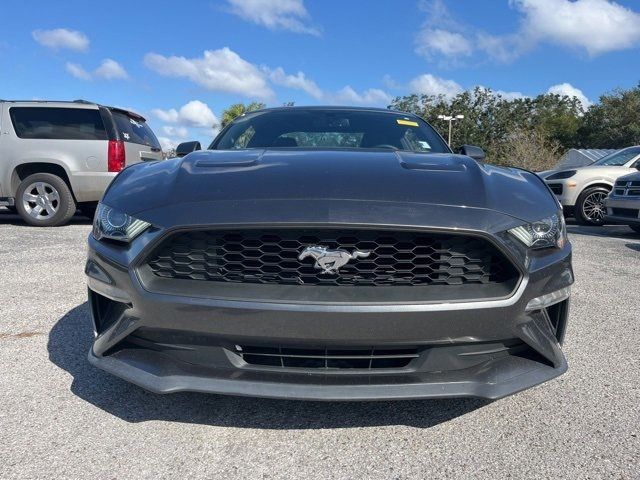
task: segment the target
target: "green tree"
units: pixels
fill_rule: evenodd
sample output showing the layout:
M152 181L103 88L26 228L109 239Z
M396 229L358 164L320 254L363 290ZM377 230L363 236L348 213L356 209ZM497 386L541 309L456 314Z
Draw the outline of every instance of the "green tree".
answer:
M598 104L592 105L585 114L583 120L583 125L579 132L581 145L590 148L622 148L627 146L640 144L640 83L635 87L627 90L619 89L601 96Z
M247 105L240 103L234 104L223 110L221 117L221 124L222 128L223 128L232 121L236 118L248 112L265 108L266 105L264 103L256 102L252 102Z
M541 155L545 159L542 163L548 168L555 153L575 146L583 112L580 103L574 98L550 94L541 95L535 98L523 98L509 99L489 89L478 87L472 90L462 92L451 98L443 96L418 95L414 94L394 99L389 108L415 113L424 118L445 136L448 129L448 122L437 119L438 115L445 114L464 115L464 119L456 122L453 130L452 147L456 149L463 144L472 144L480 146L486 150L488 161L498 164L534 165L530 159L518 160L514 158L515 141L520 152L524 152L528 146L532 149L536 147L545 148Z

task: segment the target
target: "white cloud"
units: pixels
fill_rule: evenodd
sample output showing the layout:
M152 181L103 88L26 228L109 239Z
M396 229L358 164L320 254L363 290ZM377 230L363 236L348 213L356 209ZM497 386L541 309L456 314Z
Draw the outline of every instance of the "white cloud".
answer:
M226 0L230 8L230 12L250 22L267 27L272 30L286 30L298 33L303 33L315 35L320 35L319 29L308 24L309 15L304 5L303 0Z
M470 56L474 49L472 43L465 35L467 33L465 27L453 19L447 7L442 0L421 0L419 4L420 9L426 14L426 19L415 38L415 52L429 60L441 57L448 61L454 60L458 57Z
M389 104L392 99L390 95L381 89L371 88L360 93L354 90L351 86L347 85L342 89L335 93L331 94L326 94L325 97L329 103L336 104L348 104L379 106L385 106Z
M162 110L164 109L153 109L152 112L157 118L164 122L171 123L178 123L179 114L176 109Z
M192 126L209 128L220 123L206 103L197 100L193 100L181 107L179 113L179 121Z
M274 70L267 70L269 73L269 78L274 84L284 86L289 88L302 90L309 94L312 97L316 99L321 99L323 96L323 92L314 81L306 77L304 73L299 70L296 75L287 75L281 67L279 67Z
M207 104L198 100L193 100L182 106L179 110L173 109L166 110L158 109L153 109L152 112L157 118L164 122L190 127L209 128L219 125L219 120Z
M76 78L83 80L91 80L91 74L88 72L81 66L75 63L67 62L65 67L67 72Z
M56 28L58 29L46 30L36 30L32 32L32 36L35 41L44 46L55 50L62 49L68 49L78 51L87 51L89 47L90 42L87 36L83 32L61 28Z
M571 47L583 48L592 56L612 51L636 47L640 42L640 14L613 1L607 0L512 0L512 4L524 15L523 31L534 41L547 41Z
M129 78L128 74L124 68L117 62L112 59L108 58L104 59L99 67L95 69L93 73L95 77L101 78L109 80L118 79L125 79Z
M550 87L547 92L548 93L577 98L582 105L583 109L587 109L592 103L581 90L573 86L569 83L561 83Z
M512 61L519 57L528 50L530 50L534 45L529 38L520 33L497 36L482 32L478 32L475 37L475 44L478 50L484 52L492 59L498 62L507 63Z
M172 126L163 126L161 129L164 134L170 137L182 139L186 139L189 135L189 131L186 127Z
M164 151L174 148L180 143L186 140L192 140L196 139L200 141L202 145L208 145L213 137L219 132L219 121L212 111L205 103L198 100L192 100L178 109L167 109L169 110L157 109L152 110L152 114L163 122L171 124L162 126L160 130L163 135L158 138Z
M129 76L124 68L119 63L112 59L104 59L99 67L90 72L85 69L80 65L75 63L67 62L65 67L67 72L76 78L88 81L96 78L108 80L125 80L129 78Z
M163 151L165 151L165 152L169 150L175 149L179 143L179 142L174 139L162 136L158 137L157 137Z
M387 88L396 90L397 89L401 89L402 87L391 75L387 74L385 74L382 78L382 84Z
M442 79L431 74L423 74L410 80L409 87L412 93L416 93L428 95L439 96L441 95L450 98L460 93L464 90L458 83L453 80Z
M295 75L288 74L280 67L273 70L263 66L265 72L267 72L269 80L274 84L293 89L301 90L305 92L310 96L317 100L331 104L347 104L366 105L385 106L389 104L392 99L390 95L381 89L372 88L359 92L348 85L336 92L330 92L324 91L311 79L306 76L304 72L298 71Z
M427 28L422 29L416 37L416 52L424 57L431 58L433 55L438 54L448 57L470 56L473 52L473 48L470 41L461 34L441 29Z
M164 76L187 78L193 82L207 89L240 94L250 98L267 99L273 97L273 92L267 84L264 73L259 70L256 66L243 59L229 48L225 47L217 50L206 50L202 57L189 59L181 56L172 56L168 57L155 53L149 53L144 57L144 62L147 67Z
M462 57L468 57L477 52L482 52L496 62L510 62L544 42L585 51L591 56L640 46L640 14L611 0L510 0L509 4L520 14L518 29L510 33L495 35L478 28L462 24L454 20L442 0L423 0L421 6L428 16L421 29L416 36L416 53L430 60L443 59L448 62L453 62Z

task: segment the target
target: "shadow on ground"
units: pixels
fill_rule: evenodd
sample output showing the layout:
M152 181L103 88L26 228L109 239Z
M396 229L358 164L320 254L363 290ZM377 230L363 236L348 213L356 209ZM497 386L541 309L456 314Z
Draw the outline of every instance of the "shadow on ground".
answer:
M574 224L567 224L567 230L569 234L574 234L590 236L630 239L640 239L640 234L633 231L630 227L623 225L588 226L582 226Z
M0 225L4 224L11 225L17 225L26 227L30 227L27 223L23 221L21 217L16 213L4 207L0 207ZM84 216L79 213L75 213L77 214L70 220L69 224L73 225L76 224L83 225L87 225L91 224L93 219Z
M640 252L640 243L635 244L631 243L627 244L625 244L626 247L637 252Z
M141 422L149 420L160 420L243 428L288 429L319 429L395 425L402 425L427 428L471 412L490 403L480 399L461 399L383 402L308 402L235 397L194 393L180 393L164 395L153 394L99 370L88 363L87 356L93 335L90 325L88 304L84 303L71 310L56 323L49 334L48 349L50 361L71 374L73 378L71 390L77 396L109 413L129 422Z

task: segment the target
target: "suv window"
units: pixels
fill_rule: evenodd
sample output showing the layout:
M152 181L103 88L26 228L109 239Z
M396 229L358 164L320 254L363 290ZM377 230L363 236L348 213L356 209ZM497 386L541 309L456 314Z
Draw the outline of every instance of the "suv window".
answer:
M121 138L126 142L128 142L145 145L157 149L161 148L158 140L153 132L143 119L128 116L124 113L112 110L112 115Z
M56 139L79 140L107 140L107 135L101 115L97 109L48 107L10 107L10 117L18 137L26 139Z

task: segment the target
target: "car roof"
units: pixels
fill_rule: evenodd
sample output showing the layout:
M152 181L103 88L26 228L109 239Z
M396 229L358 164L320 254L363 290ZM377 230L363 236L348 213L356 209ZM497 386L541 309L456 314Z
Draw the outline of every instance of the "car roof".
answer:
M0 103L5 103L18 104L29 107L32 106L39 106L46 105L56 107L69 107L83 109L96 109L100 107L103 107L113 111L125 114L140 121L146 121L146 119L141 115L135 112L123 108L104 105L89 101L80 99L71 101L51 100L40 100L36 99L30 100L6 100L0 99Z
M270 107L252 111L245 113L263 112L286 111L305 111L322 110L345 111L364 111L405 115L409 115L414 117L418 117L415 114L392 109L377 107L344 106L329 105L325 106L321 105L316 105L312 106L292 106Z

